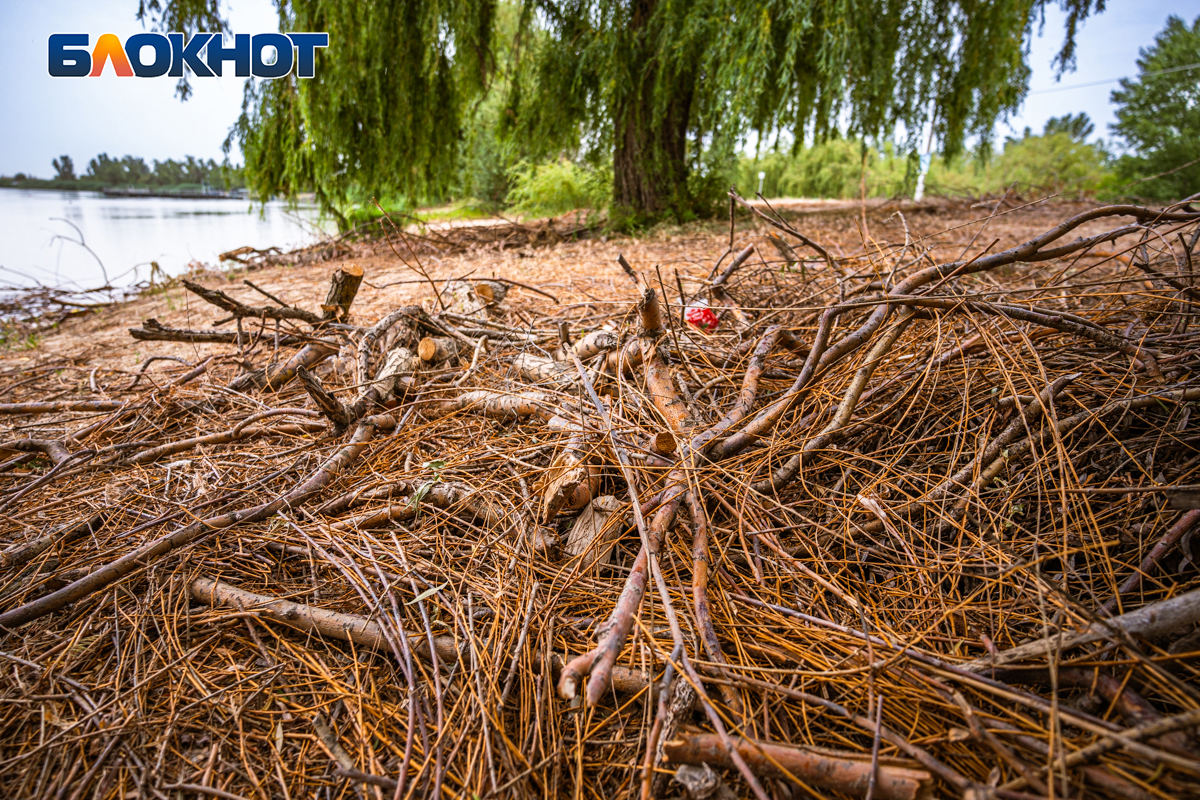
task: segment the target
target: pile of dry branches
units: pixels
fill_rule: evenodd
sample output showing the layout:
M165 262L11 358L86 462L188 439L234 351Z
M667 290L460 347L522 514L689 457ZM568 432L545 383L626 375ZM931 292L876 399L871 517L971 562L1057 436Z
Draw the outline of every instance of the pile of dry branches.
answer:
M150 320L131 333L139 339L229 343L225 353L195 363L147 362L133 381L95 396L46 399L40 377L10 384L0 476L2 725L0 785L7 797L608 797L689 795L695 797L1180 797L1200 794L1199 589L1192 533L1200 442L1189 422L1200 388L1194 269L1200 214L1190 208L1095 207L1008 251L972 245L958 261L936 262L928 239L876 246L846 259L735 197L754 217L708 275L665 275L651 264L626 265L628 294L547 298L513 281L433 281L427 306L404 306L369 325L350 314L363 271L342 267L316 311L288 305L256 286L259 305L188 281L187 288L222 311L222 327L178 331ZM715 333L686 322L683 310L708 305L722 320Z
M503 222L484 220L470 220L457 223L430 223L418 217L394 211L356 226L337 236L326 238L310 246L283 253L274 248L262 251L249 246L221 254L220 262L237 262L251 269L277 265L299 265L357 258L394 251L398 257L419 259L421 255L456 253L486 248L499 250L546 246L573 239L598 228L599 220L593 212L575 211L553 218L520 221L504 218Z

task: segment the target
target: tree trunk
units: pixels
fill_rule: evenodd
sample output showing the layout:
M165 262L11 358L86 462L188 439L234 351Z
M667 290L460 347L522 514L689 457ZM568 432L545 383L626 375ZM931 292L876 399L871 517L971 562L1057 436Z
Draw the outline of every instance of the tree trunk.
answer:
M677 65L667 88L658 85L661 67L653 46L655 39L653 16L657 0L638 0L632 9L625 47L632 73L631 85L620 91L614 102L614 219L624 218L636 224L669 213L680 219L691 217L691 198L688 191L687 132L694 91L694 71Z

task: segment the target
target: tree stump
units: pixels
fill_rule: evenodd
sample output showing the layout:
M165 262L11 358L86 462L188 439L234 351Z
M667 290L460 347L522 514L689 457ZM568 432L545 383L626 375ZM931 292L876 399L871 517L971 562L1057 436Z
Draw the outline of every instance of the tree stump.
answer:
M350 308L354 300L364 275L362 268L355 264L347 264L334 272L331 279L331 283L327 297L321 308L323 321L344 322L348 317Z

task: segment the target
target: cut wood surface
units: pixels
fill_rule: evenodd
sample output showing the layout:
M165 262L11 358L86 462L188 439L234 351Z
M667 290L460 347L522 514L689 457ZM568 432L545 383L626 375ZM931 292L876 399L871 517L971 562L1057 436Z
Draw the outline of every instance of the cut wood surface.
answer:
M457 355L459 347L457 341L448 337L424 337L418 344L418 354L423 361L435 364L445 361Z

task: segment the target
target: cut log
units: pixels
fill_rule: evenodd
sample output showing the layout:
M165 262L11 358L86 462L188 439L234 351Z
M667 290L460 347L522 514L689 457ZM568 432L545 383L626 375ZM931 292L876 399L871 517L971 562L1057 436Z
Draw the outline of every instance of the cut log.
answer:
M485 280L476 282L473 286L474 292L477 297L489 304L497 304L501 302L505 299L508 289L508 285L498 281L492 281Z
M512 365L522 377L531 383L540 384L547 384L557 388L561 388L576 383L574 366L530 353L522 353L513 360Z
M435 364L443 362L455 357L459 351L459 342L449 337L425 337L418 344L418 354L421 360L429 364Z
M614 519L623 504L616 497L609 495L594 498L575 521L564 546L564 554L569 557L582 557L582 561L592 576L599 575L600 568L608 564L617 539L620 535L624 523Z
M612 351L618 348L620 341L616 334L605 330L597 330L589 333L570 346L570 351L583 362L602 353Z
M345 322L349 315L350 308L356 296L364 275L362 268L355 264L347 264L336 270L331 277L331 283L325 302L321 307L322 312L321 321L328 321Z
M195 600L214 607L224 607L257 612L262 616L298 630L354 643L374 650L385 651L389 649L385 635L378 623L363 617L341 613L250 592L210 578L198 578L189 585L190 593ZM445 663L456 663L459 656L453 636L433 637L439 661ZM428 638L422 634L406 634L413 651L425 658L429 658Z
M541 520L547 525L561 511L576 511L587 506L599 488L601 469L595 462L594 448L584 436L570 439L565 448L555 456L545 474Z
M104 401L58 401L0 404L0 415L24 415L67 412L106 412L118 410L125 404L120 401L102 400Z
M391 394L400 395L415 388L418 373L421 367L421 360L409 348L401 346L391 350L372 384L381 397L386 398Z
M675 437L670 431L661 431L650 438L649 444L649 448L656 453L663 455L668 455L674 452L677 446L677 442Z
M1057 634L961 665L962 669L974 672L982 672L994 667L1037 658L1104 639L1120 640L1123 635L1138 635L1151 639L1188 626L1200 620L1200 589L1196 589L1173 598L1156 602L1114 618L1095 622L1081 632Z
M608 352L605 361L605 371L612 376L619 373L627 374L642 364L643 358L640 339L632 339L622 347Z
M740 755L756 774L775 776L859 797L866 796L872 768L871 755L772 744L741 738L733 740ZM893 759L879 758L873 796L877 800L915 800L932 795L932 778L928 772L899 764ZM684 734L664 744L665 755L670 762L677 764L704 764L733 769L734 762L718 734Z
M394 495L396 502L332 523L331 530L338 531L379 528L393 521L411 520L421 513L422 504L437 508L470 519L482 518L487 524L503 518L499 511L491 506L482 495L469 485L461 482L427 483L419 484L415 481L396 485Z
M214 579L202 577L192 581L188 586L189 592L195 601L217 608L230 608L240 611L259 612L261 616L295 629L357 644L375 651L386 652L390 649L380 624L364 617L337 612L251 592ZM615 667L613 675L612 687L622 693L635 694L650 688L650 680L646 673L626 667ZM443 664L456 664L461 656L452 635L434 636L434 644L439 662ZM427 635L411 633L405 636L413 652L428 660L430 652ZM552 653L549 659L552 673L560 672L563 663L560 655ZM535 655L534 663L542 667L545 662Z
M502 419L516 419L528 416L536 416L548 420L553 414L552 400L546 393L534 391L514 393L480 390L464 393L454 398L437 403L432 410L433 416L442 416L459 411L467 411L485 416Z
M22 439L0 444L0 451L6 451L30 453L41 453L47 456L53 464L57 465L69 460L73 455L63 442L55 440L31 439Z
M142 327L129 329L130 337L142 341L167 341L197 343L235 343L250 344L255 336L249 332L226 331L209 329L193 330L171 328L163 325L155 318L145 319ZM295 336L289 334L280 337L280 346L290 346L299 342Z
M283 387L296 377L297 371L301 367L310 370L322 361L337 352L336 348L325 344L311 343L302 348L285 362L281 364L273 364L261 369L255 370L239 377L230 383L230 388L236 391L245 392L260 389L275 391Z
M420 512L424 504L470 520L478 520L491 529L506 529L514 539L527 541L536 554L545 556L557 547L558 541L553 531L533 523L525 512L518 508L503 508L484 493L467 484L459 482L436 483L411 481L393 485L394 492L385 494L388 499L395 498L396 502L338 521L331 525L331 530L342 531L383 527L394 521L413 520Z
M478 317L488 307L491 301L476 291L479 284L473 285L467 281L455 280L447 283L442 292L442 296L446 311L469 317Z

